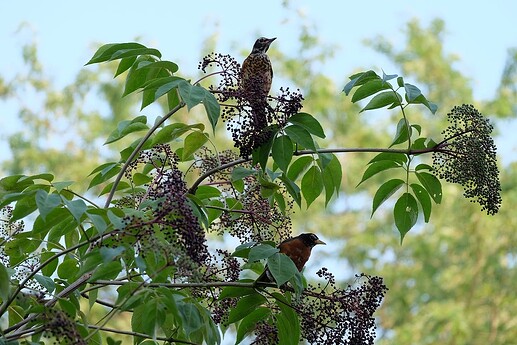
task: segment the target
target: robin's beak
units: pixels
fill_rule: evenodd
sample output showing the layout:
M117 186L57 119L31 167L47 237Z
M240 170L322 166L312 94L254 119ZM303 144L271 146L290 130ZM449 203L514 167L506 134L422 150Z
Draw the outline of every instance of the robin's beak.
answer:
M269 44L271 44L275 39L276 41L276 37L269 39Z
M315 241L315 244L319 244L326 245L326 243L318 239L318 240Z

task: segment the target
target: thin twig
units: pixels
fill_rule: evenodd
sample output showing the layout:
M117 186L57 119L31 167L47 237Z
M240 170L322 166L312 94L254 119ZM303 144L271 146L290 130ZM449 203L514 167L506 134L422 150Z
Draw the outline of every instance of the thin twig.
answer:
M139 337L149 339L164 341L171 343L187 344L194 345L201 345L199 344L184 340L177 339L170 337L164 337L154 336L152 337L146 334L132 331L125 331L117 329L110 328L97 326L93 325L86 326L91 329L95 329L97 331L102 331L131 336L135 337Z
M124 174L133 160L139 153L141 149L154 132L169 118L186 104L182 101L171 110L152 127L140 141L126 161L122 167L115 180L105 203L105 208L108 208L113 198L119 184Z

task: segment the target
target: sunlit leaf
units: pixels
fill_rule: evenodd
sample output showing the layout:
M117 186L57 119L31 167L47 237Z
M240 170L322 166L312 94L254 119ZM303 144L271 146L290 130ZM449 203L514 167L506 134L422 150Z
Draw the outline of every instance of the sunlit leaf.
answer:
M372 210L371 217L374 214L378 207L391 197L405 182L400 179L391 179L380 186L376 192L373 199Z
M404 193L397 201L394 208L394 213L395 223L398 230L401 236L401 242L408 231L416 224L418 217L418 207L416 199L409 193Z
M421 186L421 185L415 183L410 185L414 193L422 208L422 209L424 216L424 220L427 224L428 223L430 218L432 207L431 197L430 196L426 189Z
M273 142L272 149L272 156L274 161L282 171L286 172L293 155L293 144L290 138L285 135L281 135L283 136L276 137Z
M440 204L442 199L442 190L441 183L437 177L430 173L417 171L415 173L418 179L422 185L428 192L430 196L436 204Z
M312 203L321 193L323 189L323 184L322 175L320 170L318 166L314 165L308 169L308 170L304 175L301 182L301 187L302 193L306 201L308 208Z

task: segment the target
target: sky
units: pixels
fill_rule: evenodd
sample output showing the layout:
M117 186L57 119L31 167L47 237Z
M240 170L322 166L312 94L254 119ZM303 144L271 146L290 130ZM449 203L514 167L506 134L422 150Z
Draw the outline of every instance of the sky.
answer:
M0 47L1 51L0 76L7 80L22 72L21 47L35 37L43 66L51 73L57 85L70 83L94 53L94 44L134 41L138 36L143 43L161 50L164 59L176 62L187 76L195 74L205 38L215 34L217 38L217 51L241 57L243 47L251 47L258 36L278 37L274 44L287 54L296 52L299 30L303 24L315 28L323 44L337 46L337 53L321 69L336 81L341 81L358 67L383 69L388 73L400 73L382 56L363 45L365 39L383 35L397 48L401 49L405 43L404 27L407 22L416 18L426 27L435 18L442 18L447 26L444 47L447 53L455 54L460 58L455 67L471 78L475 98L480 100L489 99L495 94L507 55L508 48L517 46L517 0L472 1L450 0L398 0L340 1L308 0L290 1L286 10L280 1L172 1L156 0L152 2L90 0L86 2L66 1L14 1L0 0L3 15L0 21ZM16 109L0 101L0 161L6 158L6 135L24 127L16 118ZM514 121L496 142L506 160L514 160L517 145L513 134L517 129ZM28 29L18 30L21 23L28 23Z
M216 34L218 51L240 56L243 47L251 47L258 36L278 37L274 44L280 45L283 52L296 54L298 34L302 25L315 28L323 44L338 47L336 55L321 68L323 72L340 82L358 67L383 69L388 73L400 73L381 55L364 46L365 39L383 35L396 47L403 48L405 41L404 26L408 21L416 18L426 27L435 17L445 20L447 32L444 45L447 53L455 54L461 59L455 67L472 79L475 99L488 99L493 96L499 82L509 47L517 47L517 26L514 22L517 11L517 2L512 0L498 0L475 2L440 0L431 1L415 0L386 1L382 0L358 1L289 1L287 10L280 1L154 1L148 4L132 1L106 1L92 0L79 4L73 1L1 1L4 15L0 23L0 40L2 53L0 75L8 80L22 71L21 46L35 38L43 65L52 75L57 86L69 84L93 54L95 44L133 41L136 37L143 43L161 50L164 59L177 62L186 75L195 75L200 53L206 38ZM0 115L5 125L0 128L0 160L6 158L6 135L24 126L16 120L16 109L4 104L0 109ZM508 152L515 152L516 143L507 143L503 133L504 146ZM21 23L29 23L23 30L19 30Z

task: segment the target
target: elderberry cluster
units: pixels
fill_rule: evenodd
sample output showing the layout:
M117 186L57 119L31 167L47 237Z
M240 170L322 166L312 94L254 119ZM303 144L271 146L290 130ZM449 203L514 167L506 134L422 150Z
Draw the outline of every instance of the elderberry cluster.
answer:
M44 330L44 336L49 337L56 338L58 344L70 344L85 345L88 343L79 332L76 323L71 319L69 315L62 311L57 309L46 309L44 313L41 314Z
M128 174L132 178L132 174L140 167L152 171L149 175L153 178L147 185L145 194L138 194L134 201L137 209L144 211L145 217L135 216L126 219L127 231L134 230L139 250L145 255L145 251L150 250L156 253L161 249L171 262L178 270L186 273L195 270L195 265L202 265L206 263L209 257L205 234L187 199L187 188L183 174L177 167L178 157L173 153L168 145L158 145L149 150L142 151L139 157L132 164ZM161 238L165 239L165 244Z
M259 179L256 174L250 174L237 181L232 180L232 173L234 166L218 171L209 176L209 180L212 185L219 185L224 193L219 200L223 210L218 221L211 224L210 230L222 234L226 232L239 239L243 243L253 241L262 241L274 239L285 239L291 237L291 221L290 216L294 203L290 200L286 200L285 212L280 211L278 205L262 197ZM232 151L224 151L216 156L206 149L204 154L201 158L199 166L202 174L211 171L216 167L237 160L237 155ZM247 162L239 166L245 169L252 170L256 168Z
M493 129L488 119L484 117L474 106L465 104L455 107L446 115L450 124L442 133L445 139L437 145L436 150L433 154L433 166L438 176L448 182L460 184L464 189L464 196L474 202L479 203L488 214L493 215L497 213L501 205L502 199L500 194L501 190L496 155L496 147L494 141L490 135Z
M278 130L286 125L289 118L302 108L303 97L299 90L293 92L287 88L280 88L280 95L276 97L266 95L265 99L261 92L255 92L263 88L261 76L249 78L246 87L242 86L241 66L232 56L215 53L211 53L199 63L199 69L206 73L208 67L216 68L218 72L212 72L211 75L216 74L220 76L220 80L217 86L210 86L209 90L215 95L222 107L221 114L227 125L227 129L231 133L235 147L239 149L241 157L248 157L255 150L270 140Z
M356 275L356 287L349 286L345 289L338 288L332 274L323 267L317 274L328 281L323 289L320 283L316 286L309 285L302 298L296 306L300 311L302 336L310 344L374 344L375 334L375 320L373 314L378 308L387 290L382 278L363 274Z

